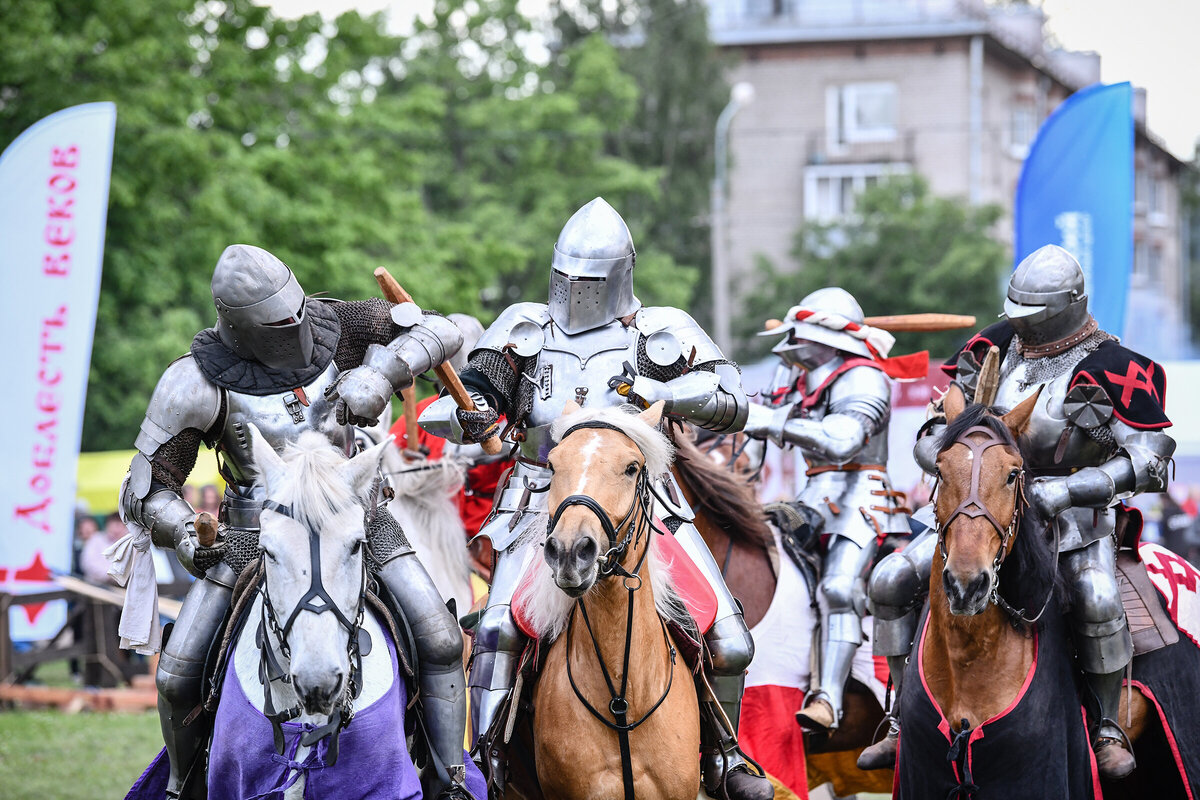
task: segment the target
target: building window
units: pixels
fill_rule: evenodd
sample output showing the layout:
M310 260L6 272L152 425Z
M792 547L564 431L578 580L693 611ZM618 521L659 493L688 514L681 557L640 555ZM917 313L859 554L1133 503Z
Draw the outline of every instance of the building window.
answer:
M1011 154L1018 159L1026 157L1037 132L1036 112L1032 108L1019 107L1012 109L1010 114L1009 131L1009 146Z
M847 84L839 87L830 87L827 91L827 124L831 144L834 148L854 143L889 141L896 139L896 84L888 82Z
M1133 277L1138 284L1144 284L1150 280L1150 249L1145 240L1137 240L1134 246Z
M1168 224L1167 211L1167 181L1158 176L1153 176L1149 178L1148 201L1148 222L1153 225L1164 226Z
M857 194L877 183L880 179L890 175L907 174L910 170L909 165L896 163L867 163L863 164L841 164L808 166L804 172L804 215L806 219L821 222L833 221L853 213Z

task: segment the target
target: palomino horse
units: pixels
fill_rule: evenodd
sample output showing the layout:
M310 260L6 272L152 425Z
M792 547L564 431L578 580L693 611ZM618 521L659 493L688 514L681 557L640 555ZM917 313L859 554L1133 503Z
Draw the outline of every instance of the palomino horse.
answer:
M812 607L811 582L819 576L804 573L788 561L778 528L770 524L754 493L751 471L743 468L735 436L701 451L686 429L675 436L676 456L673 468L683 493L696 514L695 523L720 568L729 588L742 605L745 619L755 637L756 664L768 661L787 662L792 684L806 684L813 633L819 618ZM838 797L867 792L891 792L892 771L864 772L855 766L859 752L871 743L884 712L878 700L863 684L852 678L845 700L845 715L838 731L818 743L803 735L797 723L787 724L783 733L772 724L757 731L753 710L757 687L749 685L743 707L743 726L739 733L750 754L768 769L780 798L801 779L813 788L829 782ZM868 681L873 674L868 646L855 663L855 676ZM793 776L802 755L806 776ZM792 692L795 709L800 707L802 692ZM771 690L770 703L780 702L779 690Z
M1196 749L1200 728L1195 712L1200 694L1200 651L1192 633L1167 646L1133 658L1131 691L1122 698L1120 718L1132 740L1139 767L1122 781L1100 783L1087 733L1087 703L1082 701L1059 597L1056 556L1043 522L1028 514L1022 489L1025 472L1018 441L1038 396L1034 395L1001 417L981 405L966 406L962 392L952 385L944 403L948 423L938 459L939 486L935 505L940 534L929 583L929 606L902 689L897 796L1067 798L1162 797L1192 798L1199 787ZM1176 624L1197 613L1197 571L1160 547L1141 545L1140 554L1160 592L1165 590ZM1154 576L1158 570L1168 579L1162 584Z
M582 409L570 402L553 429L560 443L550 452L549 531L542 560L535 557L533 574L517 593L517 603L542 641L553 639L532 691L533 755L542 792L546 798L638 798L642 800L694 800L699 790L699 720L695 685L661 616L678 619L682 610L657 552L663 537L654 532L650 478L669 469L673 447L657 429L663 406L661 402L636 415L617 408Z

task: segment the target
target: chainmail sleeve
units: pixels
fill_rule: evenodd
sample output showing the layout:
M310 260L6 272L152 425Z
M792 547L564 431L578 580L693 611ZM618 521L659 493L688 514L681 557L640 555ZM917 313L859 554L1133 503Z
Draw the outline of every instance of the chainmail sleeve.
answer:
M690 371L713 372L722 364L731 364L736 367L735 363L726 359L709 361L689 367L685 357L681 356L672 364L665 366L657 364L649 358L646 348L647 336L641 335L638 342L637 353L637 369L638 375L665 383L681 376Z
M379 298L360 301L336 302L331 304L341 324L341 332L334 358L335 365L342 371L357 367L363 363L368 346L372 344L386 345L402 333L403 329L396 325L391 318L392 303Z
M203 435L200 431L194 428L188 428L159 447L150 460L152 479L152 486L156 484L182 496L182 487L195 465Z

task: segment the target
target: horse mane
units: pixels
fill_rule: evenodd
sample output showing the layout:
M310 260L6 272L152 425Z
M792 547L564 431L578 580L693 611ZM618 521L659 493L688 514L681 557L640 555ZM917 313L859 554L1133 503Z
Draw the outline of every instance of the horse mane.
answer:
M633 441L643 455L647 471L652 477L668 472L675 455L675 448L666 435L640 418L638 409L628 403L613 407L597 407L585 408L557 419L551 426L551 436L557 444L563 434L573 426L587 422L599 422L612 425Z
M1030 512L1023 492L1018 499L1020 522L1013 546L1000 571L999 592L1010 605L1031 615L1037 613L1050 591L1062 602L1065 586L1058 572L1057 555L1054 551L1043 520ZM949 422L939 441L939 452L946 449L961 438L971 427L982 426L992 431L1025 459L1027 451L1022 442L1015 437L1001 418L1002 410L980 404L970 404L953 421Z
M697 509L733 539L768 551L774 540L761 506L751 487L750 476L744 471L721 467L698 448L691 433L686 430L675 437L675 472L680 481L693 495Z
M361 504L352 488L342 476L339 468L348 461L343 452L331 444L324 435L315 431L304 431L295 441L290 443L279 453L287 468L282 480L270 487L271 500L291 508L293 519L313 531L323 531L327 522L353 505L358 508Z
M576 600L570 597L557 586L541 552L534 550L529 580L523 581L512 603L522 608L522 614L539 639L548 642L557 638L566 627ZM659 552L661 535L648 526L646 532L650 539L642 574L647 576L654 596L656 610L660 617L675 622L685 629L692 629L694 625L674 586L669 569ZM601 583L597 581L591 591Z

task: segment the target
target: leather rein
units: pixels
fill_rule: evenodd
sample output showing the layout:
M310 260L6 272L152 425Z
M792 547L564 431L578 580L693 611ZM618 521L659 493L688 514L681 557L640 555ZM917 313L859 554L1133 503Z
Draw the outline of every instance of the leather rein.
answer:
M312 581L309 588L287 617L282 627L270 596L265 574L258 590L262 598L262 611L255 639L260 651L259 679L264 689L264 714L271 723L276 753L282 757L285 745L281 724L297 717L303 712L301 702L282 710L276 708L270 686L274 681L291 684L291 676L283 667L269 643L268 632L272 634L284 658L290 658L291 652L288 636L301 611L317 614L331 612L348 634L347 651L351 666L351 674L341 698L335 706L326 724L302 734L300 744L309 747L328 735L329 741L325 761L329 767L337 761L339 732L352 721L354 714L353 702L361 692L363 684L362 657L371 653L372 643L369 633L362 627L365 608L367 570L366 559L362 559L360 591L355 619L351 621L340 609L323 585L321 571L320 542L317 532L308 529ZM291 508L266 499L263 508L296 521Z
M1006 526L999 522L983 501L981 494L982 464L985 451L994 446L1010 446L1012 445L987 425L976 425L964 431L960 437L943 448L940 452L944 452L957 443L967 447L971 454L971 482L967 497L961 501L944 523L939 521L936 528L938 549L945 565L948 558L946 543L946 531L958 516L973 518L984 517L1000 535L1000 544L992 563L990 600L1005 612L1014 626L1035 624L1045 612L1053 593L1053 583L1042 607L1033 618L1025 616L1025 609L1015 609L999 592L999 571L1010 551L1009 545L1020 524L1025 503L1024 488L1027 473L1023 466L1015 483L1016 499L1012 516ZM975 441L969 438L973 434L981 434L983 438ZM939 475L934 491L940 488L941 479ZM1055 523L1056 545L1057 551L1057 527Z
M647 720L665 701L672 687L674 670L677 653L663 621L659 620L670 657L668 682L663 693L644 715L631 723L628 718L629 705L627 697L634 614L634 593L642 586L643 580L640 573L651 545L649 541L631 572L625 569L620 562L631 545L636 548L644 532L649 536L652 499L655 494L644 462L638 474L635 495L626 514L615 524L596 500L590 496L578 494L568 496L557 506L548 523L547 536L552 533L563 513L572 506L584 506L597 517L608 538L609 549L599 556L598 580L616 575L621 577L627 593L627 619L620 686L618 690L605 663L582 597L576 600L567 625L567 653L566 664L568 680L575 695L592 716L617 733L620 752L625 800L634 800L634 784L629 734ZM571 669L570 650L576 609L583 619L610 696L609 710L614 719L609 720L586 699L576 683ZM580 423L567 429L559 438L560 443L573 433L582 429L608 429L627 435L619 426L597 420Z

